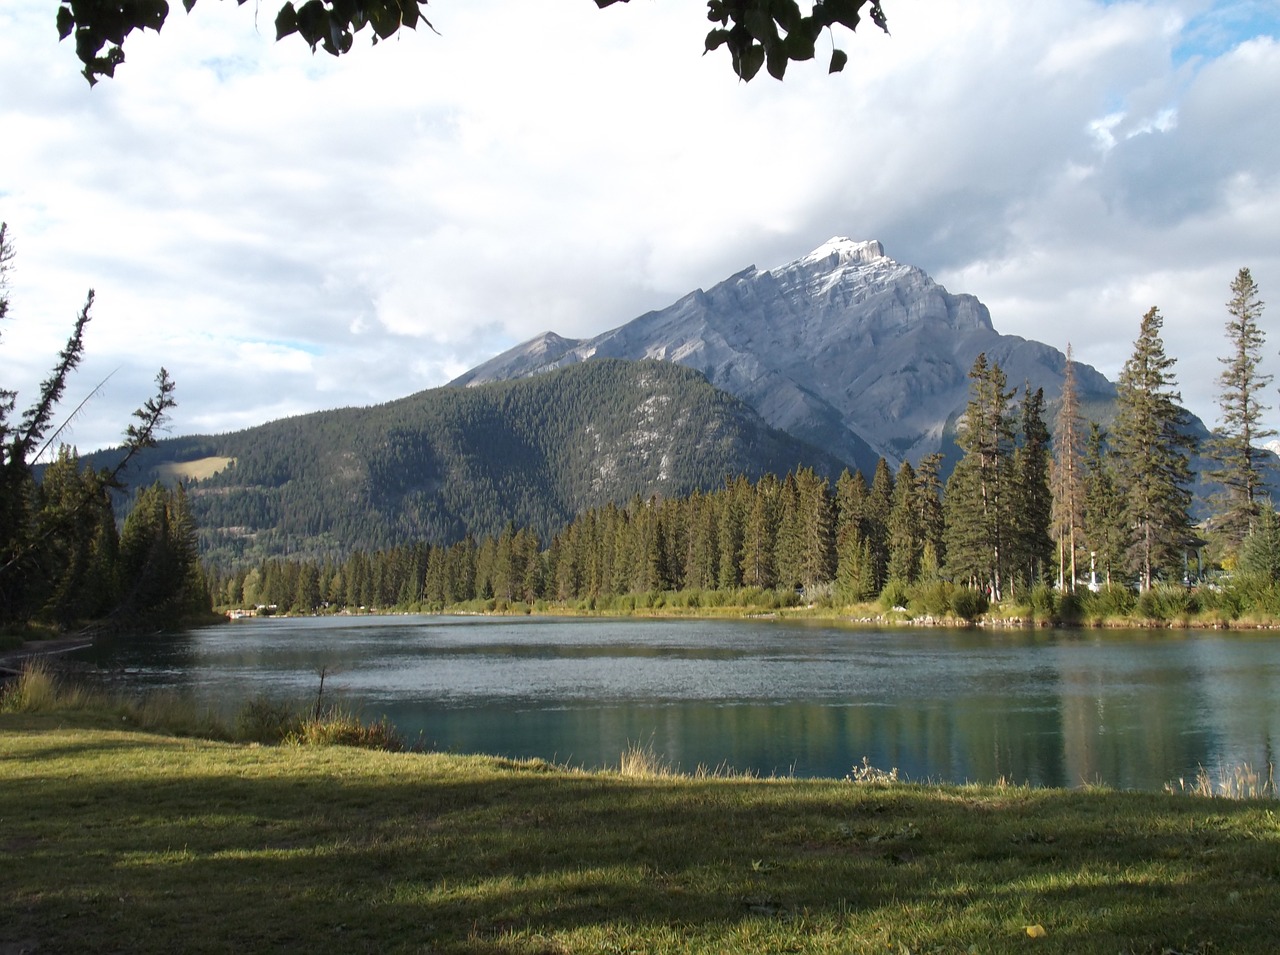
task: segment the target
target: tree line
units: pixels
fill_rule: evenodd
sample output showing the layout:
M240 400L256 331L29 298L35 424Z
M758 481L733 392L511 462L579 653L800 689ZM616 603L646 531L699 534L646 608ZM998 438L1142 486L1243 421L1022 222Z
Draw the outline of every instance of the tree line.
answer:
M122 526L118 526L111 496L124 490L123 473L141 450L152 445L175 402L174 384L163 367L157 376L157 393L134 413L135 421L126 428L124 452L111 468L82 467L75 450L55 443L70 419L56 424L69 377L82 359L84 330L90 319L94 296L90 290L60 356L33 403L16 419L17 392L0 388L0 626L47 623L63 628L91 623L127 626L171 622L211 607L197 548L196 529L183 488L148 487L138 494ZM9 315L8 277L15 253L5 225L0 222L0 322ZM35 463L57 445L56 457L37 481Z
M269 559L250 569L212 574L208 587L222 604L311 613L321 607L438 609L471 601L615 604L621 598L651 602L655 594L683 594L686 601L734 602L746 590L781 603L802 599L849 605L872 600L954 612L957 595L965 611L1053 585L1068 595L1087 582L1150 591L1162 580L1188 585L1189 555L1211 542L1223 566L1280 576L1280 564L1268 558L1277 521L1264 492L1263 454L1254 445L1271 432L1263 427L1260 395L1271 378L1259 373L1261 301L1247 268L1233 281L1227 334L1231 347L1220 382L1221 424L1207 450L1219 464L1211 476L1222 487L1205 528L1192 527L1190 459L1197 448L1161 335L1163 319L1155 307L1143 316L1133 351L1118 380L1115 416L1109 431L1081 417L1070 356L1052 431L1042 388L1010 388L999 364L980 354L970 372L970 398L956 429L962 457L944 484L939 453L892 469L882 457L869 480L847 469L834 482L805 467L751 481L737 476L719 490L589 508L545 542L531 529L510 524L499 534L442 545L418 543L322 561Z

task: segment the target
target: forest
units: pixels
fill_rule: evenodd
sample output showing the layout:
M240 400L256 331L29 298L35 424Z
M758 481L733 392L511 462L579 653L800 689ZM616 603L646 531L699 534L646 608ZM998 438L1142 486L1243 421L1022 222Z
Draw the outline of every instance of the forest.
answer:
M118 525L112 496L125 490L124 477L137 454L155 444L155 436L176 404L173 381L162 367L156 378L156 393L135 412L125 432L125 444L112 467L83 467L74 449L56 442L75 411L68 415L59 408L68 380L83 358L85 329L91 319L94 293L90 291L61 353L33 402L16 419L17 392L0 388L0 625L8 629L33 625L65 629L88 626L130 628L165 626L211 610L199 556L196 529L184 488L169 489L156 484L138 491L122 525ZM9 316L8 278L15 254L5 225L0 222L0 322ZM57 447L53 461L38 478L34 463Z
M1164 347L1159 309L1148 310L1118 382L1116 415L1109 432L1079 415L1071 363L1054 421L1049 423L1042 389L1008 387L1001 367L980 354L970 372L970 399L957 429L962 458L943 485L940 454L892 470L882 457L870 480L846 469L834 482L806 467L753 482L738 476L719 490L589 508L544 543L533 529L510 524L499 534L442 545L404 545L327 561L268 559L251 568L210 574L209 588L220 605L305 613L356 608L435 610L477 602L486 610L548 602L589 610L690 606L815 604L836 608L874 602L923 614L971 618L1002 601L1022 605L1047 618L1126 616L1168 620L1203 613L1225 620L1280 611L1280 524L1264 488L1260 393L1270 379L1258 371L1261 301L1247 269L1232 284L1228 335L1232 348L1220 380L1222 423L1205 451L1219 464L1212 477L1222 488L1203 527L1191 524L1190 458L1197 450Z

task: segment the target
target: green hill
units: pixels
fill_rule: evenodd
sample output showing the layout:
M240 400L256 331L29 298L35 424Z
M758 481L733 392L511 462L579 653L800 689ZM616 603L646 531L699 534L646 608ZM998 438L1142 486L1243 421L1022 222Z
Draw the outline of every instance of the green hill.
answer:
M583 509L655 494L665 498L722 485L726 476L783 473L801 463L834 479L844 463L767 425L745 403L711 386L700 372L670 363L608 360L586 363L534 378L464 388L440 387L378 406L327 411L281 420L231 434L168 439L146 453L128 479L136 487L158 480L185 480L207 560L222 565L276 555L323 557L421 539L437 543L497 533L509 522L534 528L544 540ZM113 452L101 452L88 458L96 467L108 463Z

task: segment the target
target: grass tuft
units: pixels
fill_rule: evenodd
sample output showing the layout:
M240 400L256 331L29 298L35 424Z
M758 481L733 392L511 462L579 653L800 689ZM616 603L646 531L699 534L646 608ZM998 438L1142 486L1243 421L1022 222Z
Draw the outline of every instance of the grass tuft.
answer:
M1167 783L1164 788L1166 792L1213 798L1236 800L1271 799L1280 798L1274 776L1274 764L1268 764L1266 776L1262 775L1247 762L1220 769L1216 778L1201 765L1193 781L1180 778L1174 783Z
M631 741L620 757L619 774L625 777L643 779L671 778L677 775L667 759L656 752L652 740L646 744Z
M18 713L38 713L65 710L81 711L100 703L98 696L62 679L44 660L37 658L27 662L19 674L0 695L0 711Z
M850 773L846 775L845 781L862 785L892 785L900 782L899 773L896 767L886 771L871 765L868 756L863 756L860 764L853 767Z
M302 720L284 738L285 744L311 746L345 746L399 752L406 748L403 739L386 717L371 723L364 722L355 713L336 707L323 712L319 716Z

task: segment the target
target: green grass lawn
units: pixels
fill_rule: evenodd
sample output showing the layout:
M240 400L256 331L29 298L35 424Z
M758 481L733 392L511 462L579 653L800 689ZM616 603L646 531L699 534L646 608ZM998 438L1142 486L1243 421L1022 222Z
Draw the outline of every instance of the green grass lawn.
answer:
M1275 951L1280 944L1280 822L1275 801L1236 801L1179 795L788 780L635 776L453 755L376 752L333 746L255 746L151 734L106 713L0 713L0 953L151 952L1039 952L1169 953Z

